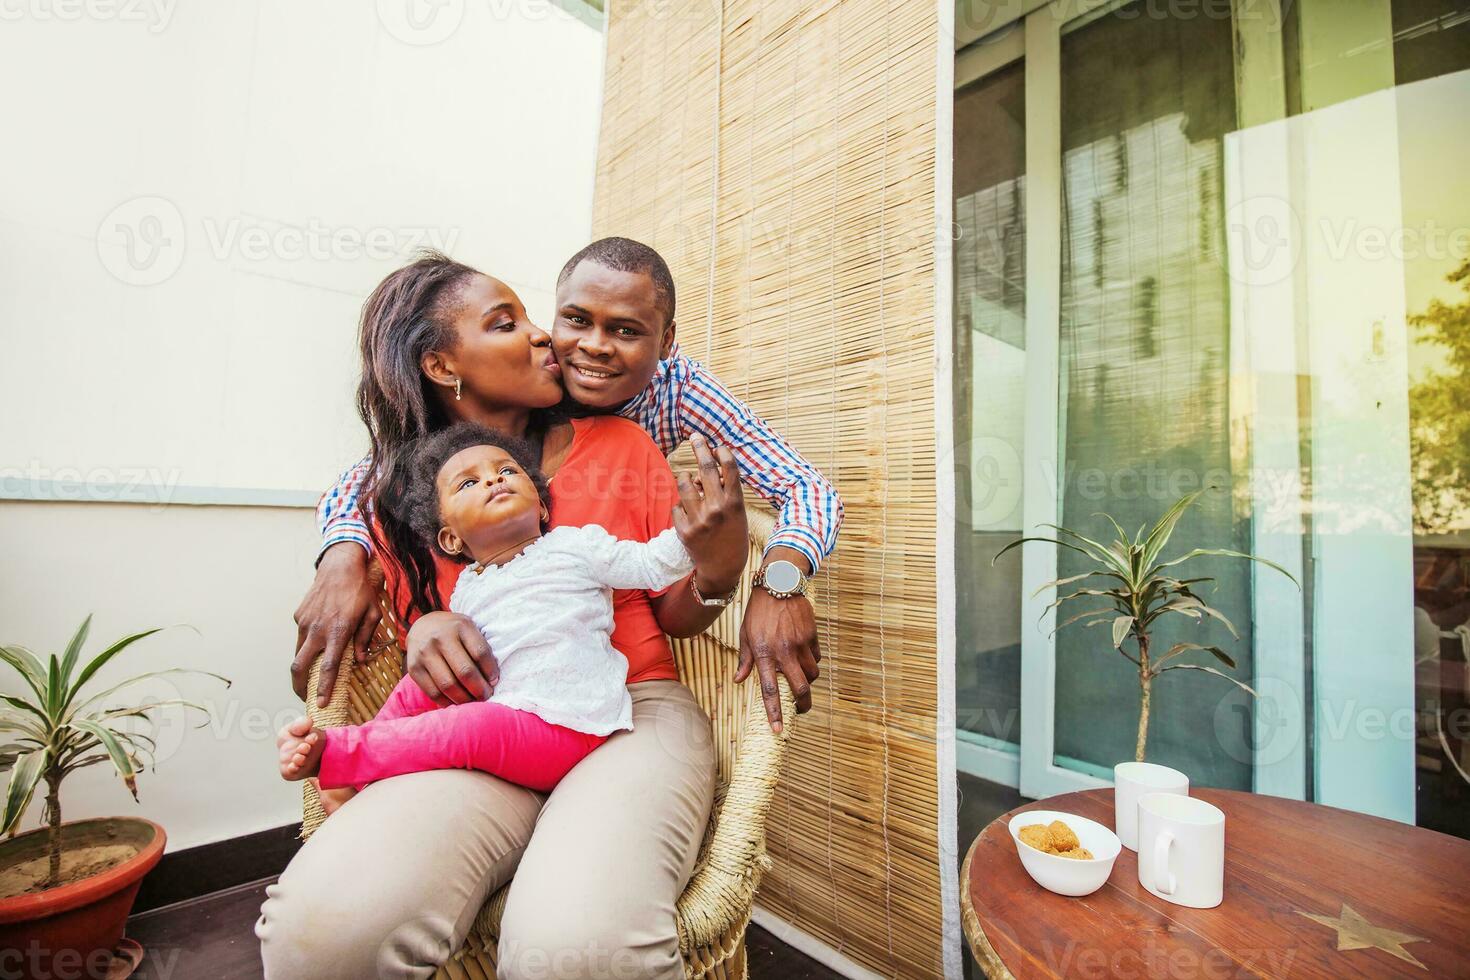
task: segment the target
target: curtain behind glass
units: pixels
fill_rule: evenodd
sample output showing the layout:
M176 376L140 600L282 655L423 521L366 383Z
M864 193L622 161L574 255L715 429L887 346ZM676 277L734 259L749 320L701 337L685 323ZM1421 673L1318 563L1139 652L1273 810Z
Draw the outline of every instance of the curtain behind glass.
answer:
M1249 524L1233 515L1228 386L1228 296L1221 227L1222 138L1235 124L1231 22L1220 18L1151 18L1142 4L1131 4L1065 35L1062 41L1063 226L1060 411L1064 525L1095 537L1108 532L1093 513L1108 512L1131 533L1161 515L1179 495L1209 484L1219 485L1180 523L1166 558L1199 546L1249 550ZM1055 754L1062 766L1103 767L1133 758L1139 693L1136 669L1112 649L1106 630L1072 625L1057 634ZM1251 717L1248 700L1227 681L1194 671L1174 671L1155 680L1148 759L1181 769L1197 784L1250 789L1250 759L1223 746L1249 744ZM1201 626L1180 616L1164 617L1152 638L1158 653L1181 640L1219 644L1234 655L1240 680L1252 678L1248 565L1203 559L1190 574L1218 576L1218 591L1206 596L1242 633L1237 641L1218 623ZM1058 576L1077 575L1088 568L1073 551L1060 552Z

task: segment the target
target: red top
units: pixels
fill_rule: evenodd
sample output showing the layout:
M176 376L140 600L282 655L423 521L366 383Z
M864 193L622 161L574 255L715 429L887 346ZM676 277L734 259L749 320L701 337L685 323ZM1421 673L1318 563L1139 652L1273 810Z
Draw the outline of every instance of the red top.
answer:
M551 526L598 524L619 539L647 541L672 526L672 510L678 499L677 488L668 462L643 428L628 420L610 415L572 419L573 441L565 461L550 482ZM614 591L614 629L610 642L629 659L628 684L655 679L679 679L668 642L655 617L649 596L660 594L639 590ZM418 615L405 615L408 593L401 568L393 560L382 560L387 586L403 623L411 624ZM435 553L439 595L450 597L464 566Z

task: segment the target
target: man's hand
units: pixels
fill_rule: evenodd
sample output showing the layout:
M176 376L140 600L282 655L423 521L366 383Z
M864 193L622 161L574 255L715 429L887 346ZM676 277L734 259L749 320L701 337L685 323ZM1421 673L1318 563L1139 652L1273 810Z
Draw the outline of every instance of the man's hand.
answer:
M342 655L350 642L359 663L366 660L374 632L382 616L377 602L382 578L366 550L355 542L341 542L329 548L319 562L314 582L294 614L298 629L296 653L291 665L292 682L296 695L304 701L307 695L309 672L313 662L320 654L322 663L318 692L318 706L325 706L329 701Z
M439 610L420 617L409 631L406 644L407 672L424 692L439 706L486 700L499 682L498 663L479 628L467 616Z
M783 721L777 680L778 673L785 676L793 694L798 714L811 708L811 685L819 676L820 650L813 607L805 595L778 599L759 586L752 589L741 627L739 664L734 679L737 684L743 682L754 669L758 676L767 715L773 731L780 733ZM807 561L798 552L776 547L767 556L767 561L785 558L805 571L809 569Z

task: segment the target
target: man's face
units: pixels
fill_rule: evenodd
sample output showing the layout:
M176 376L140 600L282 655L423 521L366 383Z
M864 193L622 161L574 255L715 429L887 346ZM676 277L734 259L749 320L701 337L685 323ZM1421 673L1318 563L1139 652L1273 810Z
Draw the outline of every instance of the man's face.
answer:
M610 410L620 407L645 389L652 379L659 360L668 356L674 340L674 323L667 323L653 281L647 274L616 271L590 261L582 261L558 287L552 341L566 391L574 401L588 407Z

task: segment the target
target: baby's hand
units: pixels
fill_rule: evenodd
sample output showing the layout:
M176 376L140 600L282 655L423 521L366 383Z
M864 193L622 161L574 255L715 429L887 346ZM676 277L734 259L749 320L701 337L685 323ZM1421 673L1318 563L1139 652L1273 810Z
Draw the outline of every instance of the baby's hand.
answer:
M316 730L308 717L302 717L284 726L278 733L279 758L281 775L286 780L294 781L316 775L319 769L324 740L320 731Z

